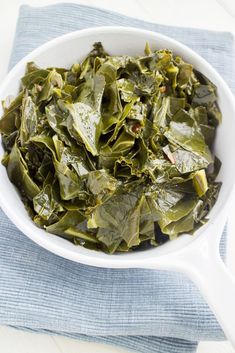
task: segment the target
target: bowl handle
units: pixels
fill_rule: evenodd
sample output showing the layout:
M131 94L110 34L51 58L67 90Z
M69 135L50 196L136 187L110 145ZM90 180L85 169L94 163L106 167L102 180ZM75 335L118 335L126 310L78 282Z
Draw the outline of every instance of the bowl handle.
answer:
M201 242L196 242L192 248L184 252L183 256L176 257L174 262L180 271L188 275L193 282L197 285L208 304L222 328L227 338L235 349L235 278L226 266L222 260L219 253L219 244L212 240L211 234L207 234L210 236L204 238Z

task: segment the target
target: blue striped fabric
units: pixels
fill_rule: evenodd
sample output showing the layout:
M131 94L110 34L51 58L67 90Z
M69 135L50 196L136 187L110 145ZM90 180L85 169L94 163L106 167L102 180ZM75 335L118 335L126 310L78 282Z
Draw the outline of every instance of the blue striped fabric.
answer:
M84 340L102 342L125 347L136 352L151 353L190 353L196 351L198 340L219 340L224 339L223 333L214 317L195 286L182 274L149 270L132 269L128 270L102 269L77 264L61 258L39 247L17 230L0 210L0 324L13 326L25 330L62 335ZM36 47L50 39L73 30L102 25L125 25L149 29L166 34L183 42L207 59L222 75L233 89L235 88L231 71L233 60L233 36L229 33L214 32L191 29L176 28L149 23L110 12L76 4L59 4L53 6L38 8L23 6L20 11L10 66L14 65L22 57ZM221 248L224 253L224 241Z

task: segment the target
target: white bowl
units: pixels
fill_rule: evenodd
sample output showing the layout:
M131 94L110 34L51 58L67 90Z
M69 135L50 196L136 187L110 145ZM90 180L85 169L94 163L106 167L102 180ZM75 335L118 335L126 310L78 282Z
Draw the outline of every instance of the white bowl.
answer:
M5 213L19 229L35 242L52 252L71 260L95 266L114 267L127 267L144 266L145 261L150 258L155 258L186 247L192 242L209 232L218 220L223 220L226 215L226 208L234 186L235 174L234 152L235 148L235 108L232 94L225 82L215 70L201 57L187 47L176 41L160 34L139 29L120 27L99 27L70 33L46 43L21 60L6 77L0 88L0 100L4 99L9 95L16 95L19 88L20 79L25 72L26 62L35 61L39 66L46 67L56 66L69 68L71 64L84 58L91 49L94 42L101 41L107 51L111 54L124 54L135 55L142 54L147 40L153 49L164 48L169 48L176 54L181 56L215 83L218 89L218 102L223 115L223 123L218 128L214 152L222 160L222 167L218 178L223 184L217 201L209 216L209 222L198 230L194 236L186 234L160 247L141 252L111 255L86 249L80 246L76 246L69 242L57 236L48 233L36 226L29 217L15 187L9 181L5 168L1 164L0 169L1 188L0 193L0 204ZM2 158L4 151L0 145L0 158Z

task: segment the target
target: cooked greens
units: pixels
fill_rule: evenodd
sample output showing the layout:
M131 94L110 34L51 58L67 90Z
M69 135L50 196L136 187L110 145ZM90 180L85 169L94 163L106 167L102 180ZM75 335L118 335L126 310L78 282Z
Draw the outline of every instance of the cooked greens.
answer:
M19 95L9 104L3 103L4 113L0 121L0 131L2 135L2 142L6 152L2 162L6 167L9 179L15 184L30 215L36 225L82 246L111 253L147 248L159 245L185 232L191 233L206 222L206 216L216 201L221 184L215 181L221 163L212 153L213 143L217 126L222 118L216 102L216 86L207 78L169 50L152 51L147 43L144 56L110 56L99 43L95 43L94 48L82 63L75 63L70 69L58 68L41 69L31 62L22 81Z

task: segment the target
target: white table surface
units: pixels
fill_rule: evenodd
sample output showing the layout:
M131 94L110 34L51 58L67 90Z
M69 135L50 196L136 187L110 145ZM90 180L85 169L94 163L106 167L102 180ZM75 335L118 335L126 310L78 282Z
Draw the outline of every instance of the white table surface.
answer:
M229 0L142 0L82 0L73 2L104 8L119 12L123 14L158 23L218 30L226 30L235 33L235 0ZM115 353L127 352L127 350L117 348L98 344L77 341L62 337L51 336L40 334L27 333L10 328L0 326L0 352L5 353ZM19 7L22 4L29 4L33 6L42 6L59 2L68 2L65 0L30 0L26 1L22 0L10 0L6 1L2 0L0 3L0 71L0 80L6 75L14 34ZM228 342L200 342L197 353L235 353L235 351ZM235 218L231 212L229 220L228 265L235 275Z

